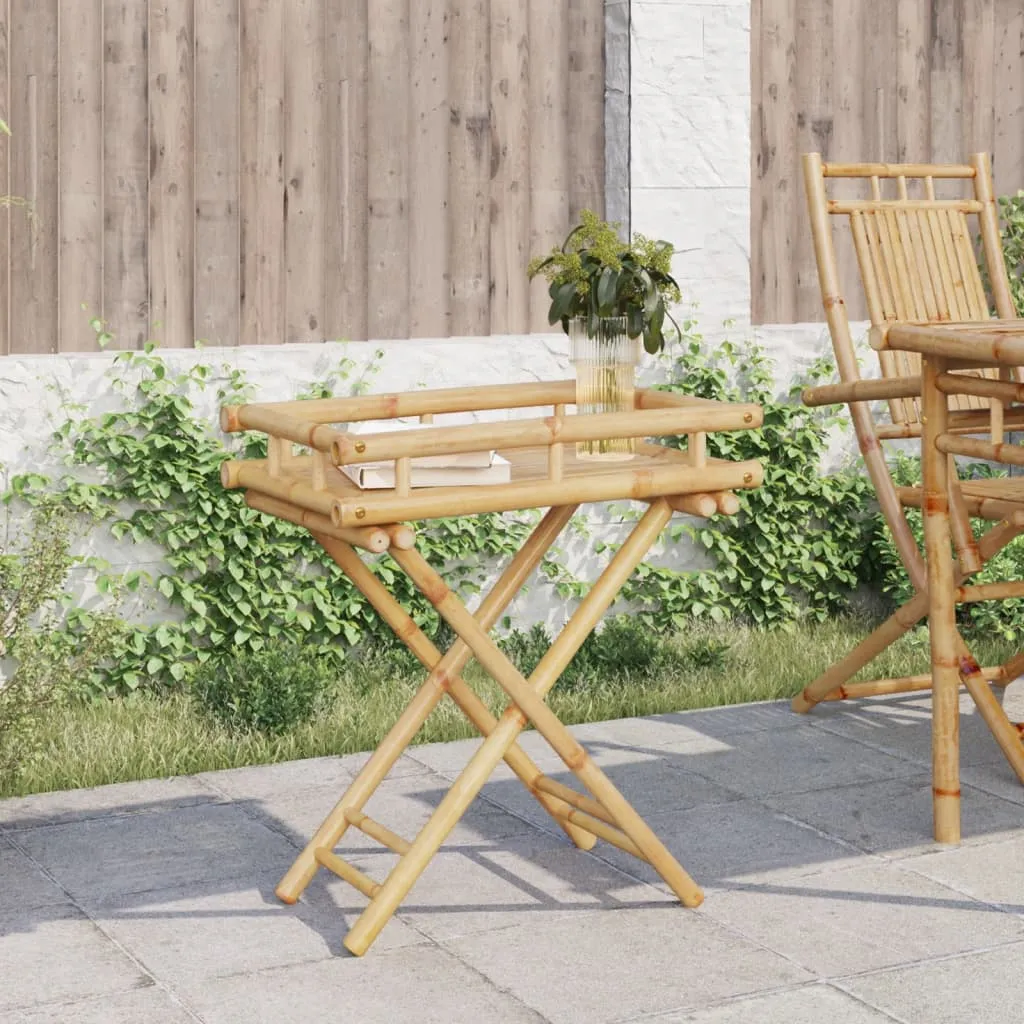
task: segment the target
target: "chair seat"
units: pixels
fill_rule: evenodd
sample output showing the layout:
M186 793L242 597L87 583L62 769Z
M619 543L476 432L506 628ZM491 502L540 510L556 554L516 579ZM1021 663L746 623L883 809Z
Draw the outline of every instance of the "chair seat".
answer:
M961 481L960 487L969 513L980 518L994 521L1007 519L1024 526L1024 477L1003 477L997 478ZM902 504L907 507L922 508L922 487L897 487L897 493Z

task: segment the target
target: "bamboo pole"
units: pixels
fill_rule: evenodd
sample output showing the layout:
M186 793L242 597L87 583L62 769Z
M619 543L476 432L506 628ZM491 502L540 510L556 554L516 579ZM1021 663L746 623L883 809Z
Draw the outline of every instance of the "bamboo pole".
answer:
M497 726L485 740L415 840L411 851L396 867L345 938L344 943L353 954L362 955L397 908L434 853L453 828L527 721L519 707L511 706L502 716ZM538 700L553 683L615 596L672 514L664 500L648 511L578 608L565 629L536 668L530 687L519 675L520 685L514 687L523 697L528 688ZM398 553L399 563L460 635L471 647L479 660L482 654L503 676L517 672L416 551ZM613 790L621 805L606 793L596 795L677 894L690 905L698 905L703 895L651 832L639 843L632 808ZM572 738L559 721L555 734Z
M811 407L854 402L868 402L901 398L919 398L921 385L920 375L908 377L900 377L866 380L857 380L853 382L807 388L800 394L803 404Z
M919 178L974 178L976 171L974 165L895 163L875 162L847 163L829 162L821 164L821 173L826 177L865 177L896 178L900 177Z
M560 420L554 417L440 427L352 436L337 431L331 451L336 465L349 465L422 455L447 455L491 449L513 449L623 437L642 437L662 435L679 435L697 431L739 430L760 426L764 415L761 407L754 404L723 403L715 407L674 407L659 409L566 416Z
M294 903L311 881L317 869L316 849L333 849L348 827L347 812L360 811L452 684L470 657L468 646L457 642L434 666L429 676L280 882L275 893L285 903ZM484 627L491 629L576 510L573 506L550 509L480 605L477 613ZM314 533L316 538L344 572L422 662L438 653L411 619L348 545Z
M830 165L823 165L819 154L811 153L803 157L804 176L820 287L839 372L843 383L852 383L860 379L853 342L839 284L837 262L828 218L824 179ZM870 411L864 404L855 402L849 407L859 447L883 514L889 526L895 544L915 590L925 589L925 571L922 558L896 495L893 482L879 445ZM869 165L831 165L839 168Z
M1016 318L1017 314L1010 289L1000 234L998 210L993 188L991 164L988 153L978 153L971 156L971 164L975 171L974 183L976 197L982 205L979 218L983 246L990 284L998 317L1008 319Z
M932 685L932 677L930 673L850 683L844 684L824 698L823 702L860 699L869 697L930 690ZM1005 686L1011 681L1004 678L1003 667L989 667L981 670L984 679L994 685Z
M256 404L222 407L220 414L221 429L226 433L234 433L246 430L261 431L321 451L330 451L332 443L342 435L339 431L303 418L298 418L292 413L305 411L299 407L308 403L291 402L287 411Z
M709 493L700 493L696 494L670 496L665 499L672 510L700 518L708 518L718 512L718 503L714 495Z
M315 850L315 858L317 863L331 871L357 889L370 899L380 890L380 885L353 865L346 861L329 850L322 848Z
M409 520L428 519L452 514L464 515L557 505L629 498L646 500L668 494L747 489L759 486L764 476L760 463L710 461L704 468L693 468L683 462L650 467L570 476L559 482L545 479L531 479L478 487L418 489L405 498L388 491L371 492L336 498L332 520L338 525L380 525Z
M951 532L961 572L967 576L980 571L983 565L974 536L965 502L956 470L955 462L951 456L947 456L947 472L949 483L949 507Z
M991 461L1015 465L1024 465L1024 446L1013 444L995 444L974 438L953 436L946 434L937 439L936 449L950 455L964 455Z
M337 525L355 526L370 525L359 523L343 524L337 520L337 498L328 491L315 489L290 477L275 478L263 468L262 462L238 460L227 460L221 466L221 483L227 489L244 488L251 491L256 491L331 519Z
M561 481L563 477L564 461L564 445L560 442L550 445L548 452L548 476L551 481ZM554 428L556 435L561 433L565 415L565 404L556 404L554 408Z
M941 359L927 359L922 366L922 405L924 428L922 439L925 543L928 573L929 629L933 678L932 697L932 753L933 803L935 838L939 843L958 843L960 839L959 725L959 697L960 677L955 638L954 573L950 549L948 460L935 443L944 430L947 413L946 398L934 386L935 378L945 369Z
M329 518L256 491L248 491L245 496L246 504L256 510L306 528L312 532L318 532L373 553L381 553L387 550L390 545L390 539L387 531L379 527L335 527Z
M827 204L828 213L835 215L847 215L864 212L906 210L932 210L968 213L981 213L982 204L974 200L962 199L958 200L900 199L872 199L870 200L829 200Z
M944 325L930 325L895 323L889 326L882 342L889 348L917 352L921 354L962 360L971 365L1000 364L1013 367L1024 365L1024 321L1016 331L992 330L989 324L979 324L974 327L948 327Z
M936 380L937 389L947 395L969 395L1011 402L1024 402L1024 385L1012 381L945 373Z
M400 855L406 854L411 846L409 842L380 823L359 811L351 810L345 810L346 822L373 839Z

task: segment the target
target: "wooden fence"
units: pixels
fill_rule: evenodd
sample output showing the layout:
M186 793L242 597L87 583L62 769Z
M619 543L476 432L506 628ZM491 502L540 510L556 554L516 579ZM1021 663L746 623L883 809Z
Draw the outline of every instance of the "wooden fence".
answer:
M970 153L986 150L992 154L997 189L1001 195L1024 188L1024 4L1019 0L753 0L752 219L752 313L755 323L823 320L799 162L800 153L816 149L837 162L865 160L963 162ZM841 254L847 268L853 267L849 252ZM864 315L860 304L853 314Z
M544 283L526 283L528 257L560 240L578 209L604 207L604 0L76 0L0 0L0 112L14 134L0 141L0 192L27 198L32 206L0 215L0 353L78 351L96 347L89 317L104 317L120 348L135 348L150 337L164 345L235 344L524 332L547 327Z

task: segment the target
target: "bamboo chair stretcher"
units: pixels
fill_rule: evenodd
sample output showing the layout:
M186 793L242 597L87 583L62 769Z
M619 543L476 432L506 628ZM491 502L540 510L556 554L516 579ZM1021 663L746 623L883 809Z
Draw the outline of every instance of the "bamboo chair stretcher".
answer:
M720 403L661 392L638 391L635 410L622 414L566 416L563 408L574 401L573 381L224 408L221 422L227 430L261 429L269 433L267 458L224 463L221 476L225 487L242 489L251 508L306 527L332 560L428 671L426 680L278 885L277 895L293 904L322 867L351 884L370 901L343 940L347 950L364 954L502 759L575 846L586 850L603 840L653 866L685 906L698 906L704 897L695 883L547 705L545 696L676 511L698 516L737 513L740 489L759 486L763 473L758 462L733 463L706 457L706 432L760 426L762 410L752 405ZM584 500L644 500L649 506L527 680L490 638L490 631ZM367 803L438 703L450 697L484 740L417 837L405 838L364 812ZM473 614L415 548L416 534L404 520L546 506L550 508ZM409 486L408 461L418 456L468 451L500 443L512 464L511 484L414 489ZM337 422L546 404L554 404L553 417L479 426L349 435L331 425ZM386 552L453 630L457 639L445 653L439 652L356 551ZM641 442L632 463L608 466L576 458L574 441L643 435L686 432L690 446L684 451ZM344 859L336 848L348 829L355 828L400 857L386 878L375 880ZM543 774L518 744L519 733L532 722L583 786L581 792ZM396 487L363 492L330 461L349 465L382 458L396 460ZM471 656L495 679L509 700L497 718L460 675Z

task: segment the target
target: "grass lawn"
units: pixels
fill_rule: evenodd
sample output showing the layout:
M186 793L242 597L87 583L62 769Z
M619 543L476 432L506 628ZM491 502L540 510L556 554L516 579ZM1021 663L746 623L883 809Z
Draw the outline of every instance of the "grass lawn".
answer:
M328 708L314 721L276 739L253 733L234 733L209 719L189 697L181 694L165 700L145 696L62 709L53 715L46 734L46 751L14 786L0 787L0 797L97 785L332 754L350 753L374 748L421 682L424 673L398 661L391 668L369 670L361 665L342 676ZM820 625L804 625L791 631L763 631L730 625L699 629L661 645L658 658L647 664L627 650L617 663L591 663L586 673L570 673L551 693L550 704L564 721L574 723L790 697L855 645L871 627L863 622L842 620ZM927 633L918 629L888 651L862 678L908 675L928 670ZM451 701L445 701L435 710L418 739L419 743L465 738L475 734ZM465 675L495 712L504 707L503 693L471 663ZM1016 652L1009 644L975 643L975 652L983 664L998 664ZM525 672L538 652L520 650L511 654Z

